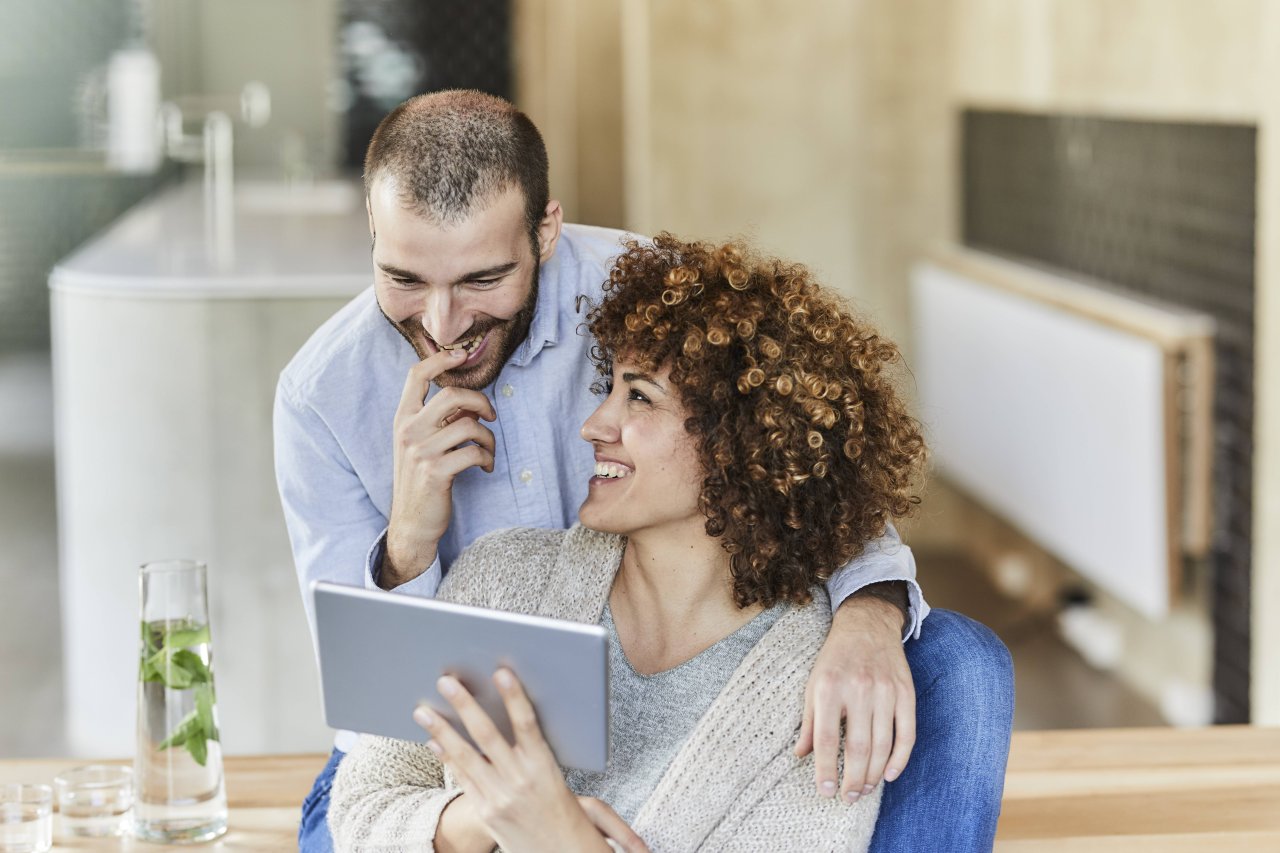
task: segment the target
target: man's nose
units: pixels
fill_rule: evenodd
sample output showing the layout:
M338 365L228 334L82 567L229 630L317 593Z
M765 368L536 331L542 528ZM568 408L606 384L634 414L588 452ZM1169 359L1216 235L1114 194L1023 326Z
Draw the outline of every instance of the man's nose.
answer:
M452 345L470 323L465 322L460 306L449 288L430 287L424 297L425 302L422 317L422 324L426 332L437 344Z

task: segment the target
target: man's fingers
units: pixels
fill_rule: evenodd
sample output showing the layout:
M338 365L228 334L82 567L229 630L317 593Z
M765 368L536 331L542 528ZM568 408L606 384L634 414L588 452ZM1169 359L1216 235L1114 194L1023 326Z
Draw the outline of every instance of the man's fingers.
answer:
M438 376L465 360L460 356L441 351L419 362L408 372L397 411L397 417L410 416L423 409L423 402L429 391L431 382Z
M457 419L458 414L468 413L488 421L496 420L496 412L488 398L480 391L458 387L445 387L432 394L423 407L422 418L428 423L437 427Z
M866 776L859 789L857 779L850 779L846 772L845 790L857 790L862 795L869 793L882 780L887 762L893 746L893 710L894 698L891 693L886 692L885 697L877 704L871 724L871 747Z
M812 751L813 731L813 716L812 703L810 697L806 695L805 707L801 729L793 750L796 756L803 757Z
M893 750L888 760L885 772L885 781L894 782L906 768L913 750L916 736L916 718L914 689L899 692L899 697L895 709Z
M844 777L840 796L847 800L853 795L861 796L866 783L872 745L873 707L872 698L862 691L857 700L857 704L849 708L845 732L845 748Z
M490 760L496 762L510 760L511 752L510 745L498 730L489 716L464 686L454 676L444 676L437 680L437 688L454 709L474 741Z
M494 468L494 457L492 452L477 445L468 445L446 453L439 461L437 470L439 475L451 481L460 473L468 468L478 467L490 474Z
M492 431L470 417L462 417L437 432L423 443L422 449L425 454L443 456L451 450L469 442L474 442L492 454L496 448L496 441Z
M649 853L649 848L643 840L607 803L591 797L579 797L578 801L587 817L601 834L619 844L629 853Z
M813 733L813 747L818 793L822 796L830 798L835 796L837 791L837 762L840 740L840 724L843 708L838 702L824 701L823 690L815 693Z

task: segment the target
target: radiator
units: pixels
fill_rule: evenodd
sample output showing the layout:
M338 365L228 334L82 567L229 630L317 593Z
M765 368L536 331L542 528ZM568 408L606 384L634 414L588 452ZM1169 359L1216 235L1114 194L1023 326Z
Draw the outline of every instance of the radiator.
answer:
M1149 618L1164 617L1175 598L1184 554L1202 555L1209 548L1212 432L1212 320L1199 314L1110 291L1104 284L1060 275L978 252L956 248L938 252L912 270L912 313L920 413L931 441L938 473L998 514L1082 576Z

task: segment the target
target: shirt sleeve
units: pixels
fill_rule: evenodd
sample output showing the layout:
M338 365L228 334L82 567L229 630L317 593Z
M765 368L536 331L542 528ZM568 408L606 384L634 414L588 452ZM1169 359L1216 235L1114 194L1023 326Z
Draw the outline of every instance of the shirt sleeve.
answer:
M430 567L424 572L413 579L389 590L393 592L435 598L443 577L443 570L438 552ZM382 589L378 582L383 559L385 555L387 529L385 527L369 550L366 558L365 585L367 589Z
M324 580L362 587L371 543L375 543L388 522L374 504L332 431L313 407L301 401L283 376L277 387L273 418L274 448L277 483L307 617L315 641L314 608L310 586L313 581Z
M907 584L909 605L907 617L904 623L903 641L919 637L920 627L930 610L916 579L916 564L911 550L902 540L891 523L880 538L868 544L860 555L838 571L826 582L833 612L850 596L869 584L887 581L901 581Z

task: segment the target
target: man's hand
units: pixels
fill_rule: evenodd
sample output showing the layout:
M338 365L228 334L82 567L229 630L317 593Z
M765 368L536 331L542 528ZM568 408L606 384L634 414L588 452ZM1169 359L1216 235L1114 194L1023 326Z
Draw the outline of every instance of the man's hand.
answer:
M410 581L427 569L435 558L437 546L450 522L453 479L462 471L475 466L492 473L496 440L490 430L479 423L480 418L492 422L497 416L489 400L478 391L454 387L441 388L423 405L433 380L465 358L465 352L459 349L437 353L415 365L409 372L394 421L393 492L385 555L377 583L386 590Z
M795 751L800 757L814 750L817 788L820 796L835 797L841 719L845 719L845 764L840 796L850 802L871 791L883 779L892 782L904 771L915 741L915 690L902 645L903 613L896 605L876 597L855 595L846 600L834 615L832 627L817 660L806 689L804 720Z

